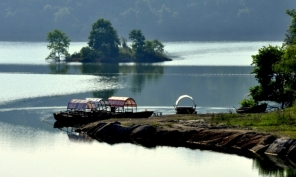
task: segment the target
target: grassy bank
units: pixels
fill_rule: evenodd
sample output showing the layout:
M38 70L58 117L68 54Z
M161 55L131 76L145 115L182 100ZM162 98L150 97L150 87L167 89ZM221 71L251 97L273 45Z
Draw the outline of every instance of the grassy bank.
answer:
M219 114L213 115L209 121L213 124L223 124L227 126L239 126L243 128L246 128L261 132L273 134L277 136L286 136L291 138L296 139L296 106L282 110L274 111L266 113L254 114Z
M186 122L204 120L205 123L214 126L224 126L229 127L229 129L249 130L258 132L267 133L280 137L289 137L296 140L296 106L282 110L274 111L266 113L250 114L223 113L219 114L208 113L208 114L179 115L167 115L160 117L151 117L147 119L112 119L101 121L104 122L111 122L118 121L122 124L126 126L130 126L134 124L147 124L151 125L160 129L183 130L183 131L196 129L196 126L187 126L183 123Z

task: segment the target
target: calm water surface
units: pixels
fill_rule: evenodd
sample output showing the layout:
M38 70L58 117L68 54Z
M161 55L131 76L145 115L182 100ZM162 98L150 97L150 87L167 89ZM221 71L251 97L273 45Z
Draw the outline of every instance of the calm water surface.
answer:
M73 98L83 99L87 97L100 97L106 99L111 96L129 96L135 98L140 110L148 109L168 114L174 113L173 105L178 97L183 94L191 95L194 99L199 113L216 112L233 112L235 107L239 107L239 101L247 97L249 87L256 85L256 81L251 73L252 69L250 65L252 60L251 56L257 53L258 49L265 45L281 45L281 42L171 42L165 43L165 48L174 61L162 63L146 64L125 63L117 64L52 64L45 62L44 58L49 54L45 43L35 42L0 42L0 80L1 84L0 97L0 172L1 176L124 176L242 176L291 176L295 174L293 166L288 167L287 163L274 163L274 159L268 159L261 160L220 153L182 148L162 147L148 148L137 145L124 143L112 145L80 136L66 129L53 129L52 112L64 110L68 101ZM78 51L87 43L71 43L70 52ZM193 103L189 100L185 100L180 103L186 105Z

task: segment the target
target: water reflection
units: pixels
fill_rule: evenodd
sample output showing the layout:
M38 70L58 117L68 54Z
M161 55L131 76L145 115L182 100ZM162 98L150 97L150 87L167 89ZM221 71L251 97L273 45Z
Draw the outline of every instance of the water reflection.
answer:
M145 87L145 83L150 84L148 83L159 79L164 73L164 66L159 65L145 64L138 63L133 65L122 65L111 63L101 63L99 64L82 64L80 69L82 74L92 74L102 76L104 76L104 80L108 83L111 79L113 82L120 82L124 83L129 82L128 87L132 93L136 94L137 93L141 93L142 89ZM111 91L111 89L108 94L102 94L98 92L93 92L93 97L107 98L114 95L116 91L115 90ZM129 81L128 75L131 75L131 79ZM119 76L121 80L119 81Z
M52 106L65 106L70 99L75 98L83 99L86 97L98 97L106 99L115 95L133 97L140 106L168 106L172 106L180 95L187 94L192 96L196 100L196 105L204 110L205 107L212 108L209 112L217 112L215 108L220 108L234 110L233 106L237 107L242 99L246 98L249 92L249 88L257 84L254 76L249 74L252 70L252 67L209 66L169 66L146 64L114 64L110 63L92 64L71 64L62 63L58 64L52 64L45 66L38 66L22 65L8 66L0 65L0 69L3 69L5 73L0 75L4 87L0 94L2 100L17 99L21 100L23 97L25 102L19 101L21 105L33 104L37 101L47 105L49 100ZM22 82L22 90L17 89ZM30 72L34 75L25 74L22 72ZM62 95L62 97L51 97L56 95ZM13 94L9 94L12 90L16 90ZM10 74L16 72L18 74Z
M130 142L134 145L126 144L114 144L114 142L109 142L107 143L102 140L95 140L87 136L87 135L76 132L75 133L71 127L61 129L53 128L54 119L46 119L46 122L39 119L46 118L48 113L53 110L47 111L32 110L30 111L18 111L19 118L15 119L15 116L11 116L12 111L5 114L1 113L0 126L0 143L2 147L2 155L6 154L7 158L14 158L13 160L25 162L28 160L20 157L31 155L30 156L35 157L52 151L53 158L47 157L53 162L58 162L64 154L68 154L68 160L80 160L76 158L77 154L89 157L95 156L99 159L101 156L97 157L99 152L104 153L101 146L105 144L112 145L114 146L108 146L103 150L112 153L118 147L122 147L113 159L109 156L103 160L108 160L114 163L114 159L121 158L120 154L128 153L129 156L136 152L125 152L127 151L131 151L131 148L137 149L138 156L133 156L134 159L140 156L145 159L143 161L147 160L141 154L146 153L152 154L164 148L164 152L155 155L159 158L154 158L152 162L159 163L169 163L172 165L176 165L180 164L180 160L176 161L169 161L165 158L180 157L186 162L183 166L185 169L192 165L193 169L202 171L202 169L196 169L200 165L215 168L214 164L223 161L222 165L224 170L229 168L235 164L239 164L234 168L238 168L241 170L250 173L251 164L255 174L250 176L264 176L291 177L296 175L296 168L295 161L288 159L280 159L273 156L266 156L245 160L251 162L246 164L244 158L232 155L228 155L223 159L218 157L221 157L221 153L217 154L206 150L201 152L197 149L191 150L187 148L184 152L180 152L180 148L173 148L171 154L168 154L170 151L167 147L157 146L151 149L147 145L135 142ZM15 158L12 153L18 152L19 156ZM46 168L48 164L44 164L41 169ZM87 162L86 166L91 165L93 162ZM73 148L73 143L78 143L79 144L75 144L75 148ZM206 176L216 176L207 174ZM249 176L243 174L240 176ZM12 146L14 150L10 150ZM77 148L77 152L73 150ZM139 147L134 147L135 144ZM145 163L146 166L150 164ZM28 154L28 150L31 152ZM145 147L144 149L140 147ZM59 167L54 167L59 169Z
M49 64L49 68L51 72L50 74L67 74L69 70L70 66L66 63L60 62L56 63L51 63Z
M131 84L131 89L132 93L136 94L137 93L141 93L142 89L145 87L145 83L149 84L150 83L157 80L164 75L164 67L160 65L142 64L136 64L132 66L127 65L123 65L120 69L120 73L128 74L132 74L132 77L130 82Z
M97 63L99 64L93 63L85 63L80 66L80 70L82 74L93 74L97 75L106 74L110 74L111 78L113 76L117 76L119 72L119 64L117 63Z
M79 142L90 143L94 141L94 139L93 139L86 134L82 133L75 132L75 129L72 127L67 127L65 128L58 128L59 130L67 135L69 139L69 141L74 142Z
M260 175L265 176L288 177L295 177L296 175L296 167L295 160L292 160L285 157L281 157L275 156L266 155L266 156L258 158L253 160L253 167L257 169L258 169Z
M258 172L259 176L290 177L294 177L296 174L296 163L291 160L283 157L271 156L264 155L262 156L257 156L257 159L256 157L250 158L252 161L252 165L253 169L258 170ZM65 132L65 136L68 136L70 142L77 142L88 143L96 141L102 143L106 143L110 145L114 145L121 144L124 142L113 141L107 138L107 139L102 138L104 139L99 138L93 139L87 135L75 132L74 128L69 127L62 129L59 129ZM146 148L146 149L155 150L162 146L151 146L148 144L144 142L132 141L127 141L124 143L129 143ZM191 153L189 154L193 154L195 151L199 151L196 149L191 149ZM196 158L202 158L200 156ZM208 153L207 149L206 152ZM188 149L190 148L185 148Z
M258 169L260 175L264 176L268 175L269 176L284 176L284 168L278 166L270 160L268 159L270 158L264 157L266 158L262 158L254 159L253 162L253 168Z

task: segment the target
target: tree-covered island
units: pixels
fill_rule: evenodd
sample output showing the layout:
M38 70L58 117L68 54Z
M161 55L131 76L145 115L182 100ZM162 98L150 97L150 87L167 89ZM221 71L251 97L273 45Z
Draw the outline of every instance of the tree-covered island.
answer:
M123 37L119 38L116 29L114 29L110 21L103 19L99 19L92 25L92 29L88 38L88 46L83 47L79 52L75 52L70 55L68 51L70 40L62 31L55 29L54 31L47 34L47 41L49 42L48 49L51 49L51 54L45 59L55 61L60 61L61 58L65 58L66 62L132 62L154 62L171 61L171 59L167 57L165 53L164 46L160 41L156 40L151 41L146 39L141 30L133 29L129 34L129 38L132 43L131 47L127 44L127 40Z

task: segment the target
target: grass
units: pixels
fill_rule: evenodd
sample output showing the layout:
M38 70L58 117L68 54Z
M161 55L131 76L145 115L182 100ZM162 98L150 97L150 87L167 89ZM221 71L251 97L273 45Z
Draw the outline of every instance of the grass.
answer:
M212 125L219 124L223 124L229 126L239 126L245 128L249 128L257 131L266 133L270 133L277 136L284 136L296 139L296 106L282 110L265 113L255 114L217 114L212 116L212 118L208 120Z
M236 128L252 130L257 132L268 133L278 137L288 137L296 140L296 106L286 109L265 113L247 114L225 113L213 114L215 113L199 114L186 114L182 115L178 114L170 115L165 115L161 117L151 117L147 119L114 119L104 120L104 122L110 122L119 121L122 125L126 126L130 126L134 124L148 125L152 125L156 128L172 129L176 129L181 124L177 125L181 119L182 121L192 120L198 120L202 119L206 122L214 126L217 125L224 125L230 127L236 127ZM185 130L186 126L181 129Z

